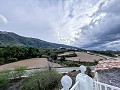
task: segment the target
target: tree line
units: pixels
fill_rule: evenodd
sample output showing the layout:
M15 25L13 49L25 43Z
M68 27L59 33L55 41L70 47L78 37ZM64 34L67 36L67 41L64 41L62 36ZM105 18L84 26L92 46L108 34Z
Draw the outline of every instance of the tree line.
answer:
M24 47L12 46L8 46L6 47L0 48L0 64L4 64L17 61L24 59L34 58L38 57L42 57L42 54L46 52L48 50L45 50L37 48L29 47Z
M9 63L19 61L25 59L35 58L39 58L43 57L44 58L49 58L47 59L51 58L53 60L58 60L58 54L66 52L73 51L73 49L59 48L42 48L28 47L12 46L8 46L6 47L0 47L0 65ZM72 54L64 56L61 56L60 61L64 61L65 59L65 57L73 57L78 56L74 53Z
M104 51L99 51L91 50L91 52L100 54L113 57L116 57L116 53L118 55L120 55L120 51L109 51L111 50Z

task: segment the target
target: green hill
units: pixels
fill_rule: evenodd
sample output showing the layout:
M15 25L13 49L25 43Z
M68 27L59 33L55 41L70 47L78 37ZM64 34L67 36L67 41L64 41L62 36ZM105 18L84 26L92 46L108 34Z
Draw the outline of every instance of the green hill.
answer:
M14 45L20 46L31 47L46 48L61 48L59 47L68 48L76 48L71 46L60 44L52 43L44 41L39 39L26 37L21 36L11 32L0 31L0 46L5 47L3 46Z

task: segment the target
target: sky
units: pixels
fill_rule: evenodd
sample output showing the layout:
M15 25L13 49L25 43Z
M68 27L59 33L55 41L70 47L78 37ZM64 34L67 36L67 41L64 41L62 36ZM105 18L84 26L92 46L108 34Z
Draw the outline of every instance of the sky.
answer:
M7 31L16 33L22 36L37 38L47 41L57 43L69 45L78 47L86 49L101 50L120 50L120 0L0 0L0 31Z

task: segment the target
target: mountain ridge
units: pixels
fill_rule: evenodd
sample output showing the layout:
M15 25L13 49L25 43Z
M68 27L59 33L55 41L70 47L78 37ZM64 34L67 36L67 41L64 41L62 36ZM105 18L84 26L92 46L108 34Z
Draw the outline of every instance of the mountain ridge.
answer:
M62 44L53 43L45 41L40 39L29 37L22 36L15 33L14 32L0 31L0 46L2 46L14 45L21 46L31 47L44 48L61 48L59 47L68 48L78 48L76 47L70 46Z

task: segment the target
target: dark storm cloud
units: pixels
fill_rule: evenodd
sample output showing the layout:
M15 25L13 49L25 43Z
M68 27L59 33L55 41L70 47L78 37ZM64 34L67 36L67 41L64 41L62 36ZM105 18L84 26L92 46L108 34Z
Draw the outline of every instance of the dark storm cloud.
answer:
M89 43L87 43L82 46L83 48L94 49L116 49L115 44L119 46L118 48L117 46L117 49L120 50L120 47L119 49L120 42L119 42L120 40L120 0L111 0L107 6L103 8L101 7L105 4L103 3L101 3L101 5L98 11L96 11L96 12L92 17L96 16L97 14L97 16L102 13L105 13L106 15L105 17L95 21L94 23L92 19L92 21L91 21L89 25L85 25L85 26L81 28L82 30L83 35L87 35L85 36L89 38L87 39L90 39ZM111 43L115 41L118 43ZM89 32L92 32L92 34L89 34ZM97 26L95 23L98 22ZM94 38L92 42L92 40L93 36ZM92 28L89 27L92 26ZM94 41L95 39L95 43Z

